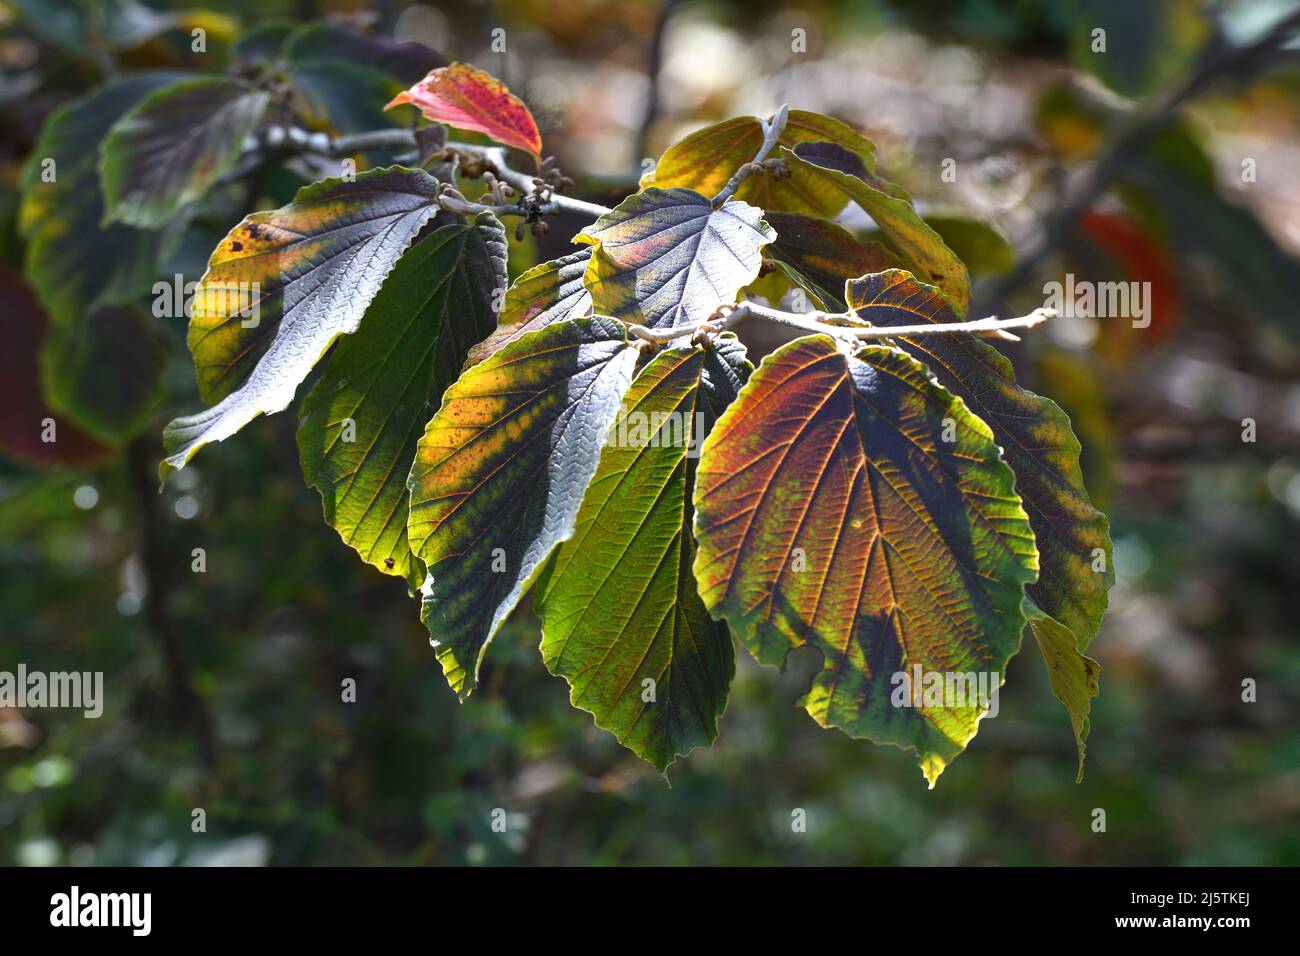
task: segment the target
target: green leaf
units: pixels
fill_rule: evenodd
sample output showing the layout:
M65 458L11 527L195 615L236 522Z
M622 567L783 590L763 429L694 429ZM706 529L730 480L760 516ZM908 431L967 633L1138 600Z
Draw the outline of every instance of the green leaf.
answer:
M653 187L631 196L574 238L575 242L596 245L584 277L596 310L651 327L669 327L705 320L719 304L734 302L738 291L755 279L761 266L761 248L775 238L775 233L762 219L762 210L734 200L715 210L704 196L685 188L661 189Z
M957 395L988 424L1016 476L1016 485L1036 536L1041 565L1040 578L1027 591L1044 611L1074 632L1082 650L1095 634L1107 607L1107 592L1113 581L1109 527L1106 517L1092 506L1084 484L1079 462L1080 446L1065 412L1055 403L1018 386L1010 362L992 346L968 333L899 338L900 346L927 365L945 388ZM849 305L862 319L879 326L958 321L955 310L938 290L897 269L851 281L846 289ZM1105 554L1104 573L1093 570L1098 549Z
M476 364L511 342L530 332L565 319L586 316L592 314L592 300L584 284L584 275L592 250L586 247L579 252L541 264L521 274L505 293L497 328L483 341L470 350L468 363Z
M941 237L945 243L966 266L972 276L988 276L1008 274L1014 270L1016 260L1015 253L1007 238L986 222L972 218L957 216L930 216L925 220Z
M297 23L288 17L261 21L243 32L232 48L233 55L237 60L256 65L262 65L275 61L282 53L289 38L295 31Z
M846 306L843 297L844 284L848 279L894 267L899 260L879 243L862 243L842 227L822 220L790 213L766 212L764 217L776 232L776 238L767 251L772 258L794 270L820 299L825 307L842 311Z
M166 357L163 344L148 319L134 309L114 306L102 308L76 324L53 327L41 353L41 376L49 405L101 441L120 446L140 432L151 422L162 398L162 378Z
M464 373L449 389L419 443L409 482L411 501L408 530L411 551L428 566L421 613L450 686L462 699L472 691L483 652L554 547L572 534L581 500L597 467L601 443L630 384L638 349L627 342L625 326L609 318L590 318L555 323L516 340Z
M448 386L455 380L470 347L494 327L493 294L505 279L506 236L493 215L486 212L475 225L448 224L422 240L402 258L367 310L356 333L341 340L324 373L302 403L298 444L304 477L321 494L326 520L367 563L419 586L424 568L407 547L408 478L420 433Z
M781 154L791 170L821 176L857 203L876 223L884 235L917 275L938 286L963 313L969 303L970 283L966 267L935 230L925 222L915 210L906 191L894 184L877 176L869 165L855 172L839 168L824 154L801 148L799 152L782 147Z
M407 86L444 62L441 56L419 43L394 41L380 36L362 33L336 22L318 21L300 26L288 39L283 50L286 74L313 126L348 132L358 132L375 128L376 124L401 124L402 117L383 114L384 106Z
M46 123L23 172L19 228L27 244L24 269L55 324L73 321L104 305L124 303L148 291L157 276L157 262L172 243L170 233L145 232L117 224L102 228L103 209L98 164L100 142L119 117L150 93L177 80L178 73L137 74L101 88L55 111Z
M987 426L931 377L924 366L898 350L876 346L846 357L829 336L799 338L766 357L704 443L695 489L696 575L704 602L764 664L781 667L791 649L810 645L822 653L822 667L801 703L820 724L915 751L930 785L975 734L988 698L954 697L905 706L898 674L940 674L946 682L972 673L991 696L1021 640L1023 586L1037 576L1035 541L1007 468Z
M627 394L577 518L575 536L561 545L539 579L535 605L542 620L542 654L548 668L570 682L572 705L588 711L625 746L663 771L677 757L714 741L734 669L733 643L725 627L712 620L700 599L691 566L694 555L690 496L694 473L693 451L735 395L749 368L738 340L727 334L708 348L673 348L662 351L641 371Z
M734 118L695 132L666 151L651 172L641 179L641 187L688 188L709 197L716 196L741 166L752 161L764 139L763 123L755 116ZM847 205L848 197L816 171L793 170L789 179L777 179L770 175L751 176L742 182L734 197L766 211L777 210L832 220ZM875 145L842 122L816 113L790 109L785 129L777 144L791 148L810 142L834 144L862 164L871 158Z
M422 171L393 167L367 171L351 181L327 180L300 189L293 203L279 209L251 214L230 232L213 254L207 272L195 291L189 334L202 399L218 403L198 414L175 420L163 431L167 457L161 474L183 466L204 445L230 437L258 415L278 412L289 405L297 388L335 338L353 332L381 284L425 224L437 213L438 182Z
M385 72L404 85L408 85L423 77L431 70L444 65L445 61L440 54L419 42L393 40L380 34L360 32L343 22L328 20L317 20L302 25L293 32L284 48L285 57L292 62L326 61L345 62Z
M157 228L170 221L179 209L202 197L209 188L237 166L245 138L255 132L270 100L270 94L240 80L214 76L189 79L151 94L114 124L101 149L101 171L108 219L144 228Z
M1026 598L1025 613L1047 668L1053 693L1065 707L1074 731L1078 756L1077 783L1082 780L1086 749L1085 744L1090 728L1091 699L1099 696L1100 665L1094 660L1083 655L1078 648L1073 632L1042 612L1030 599Z

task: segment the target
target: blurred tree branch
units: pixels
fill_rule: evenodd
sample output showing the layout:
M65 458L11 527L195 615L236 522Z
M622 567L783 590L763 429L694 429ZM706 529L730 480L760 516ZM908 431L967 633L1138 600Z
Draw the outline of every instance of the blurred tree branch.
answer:
M1102 148L1089 174L1046 223L1038 240L1027 253L1020 257L1014 270L994 285L988 294L986 304L996 304L1031 279L1042 264L1070 234L1079 215L1103 195L1132 155L1142 149L1174 119L1186 103L1220 81L1242 81L1275 64L1285 57L1285 47L1300 30L1300 10L1285 17L1254 42L1237 46L1231 45L1217 25L1198 55L1196 67L1182 80L1134 111Z

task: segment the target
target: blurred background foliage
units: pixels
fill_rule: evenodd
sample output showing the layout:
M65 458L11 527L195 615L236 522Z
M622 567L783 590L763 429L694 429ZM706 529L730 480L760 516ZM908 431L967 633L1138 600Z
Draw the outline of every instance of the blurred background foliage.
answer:
M43 401L35 358L45 327L25 282L16 222L19 173L49 112L115 73L157 68L215 71L321 16L352 39L321 33L313 69L339 127L383 126L378 108L411 68L365 46L364 35L411 40L499 75L528 102L580 196L617 201L664 147L709 121L789 104L841 116L878 142L883 171L906 186L977 278L972 314L1019 314L1043 303L1043 283L1063 277L1152 282L1152 326L1100 319L1059 319L1010 352L1023 382L1065 404L1083 442L1089 489L1112 518L1118 582L1092 654L1104 667L1083 783L1074 784L1074 741L1031 648L1013 661L997 716L929 792L908 755L821 730L792 704L811 674L803 658L777 676L742 656L718 743L669 769L670 785L568 705L566 686L542 668L536 622L524 608L492 645L479 691L459 706L443 682L404 586L362 565L321 520L320 501L299 476L292 414L261 420L156 491L160 424L198 404L181 319L154 319L148 332L161 354L158 393L132 441L107 445L68 430L57 463L0 434L0 669L103 670L108 701L99 721L61 710L0 710L0 863L549 864L1300 864L1300 308L1300 43L1276 44L1234 57L1297 8L1293 1L895 0L797 3L552 0L440 3L230 0L205 11L187 0L0 0L0 301L3 305L3 408L11 422ZM200 209L158 276L197 279L209 250L249 204L283 203L304 180L284 170ZM512 246L513 269L559 254L579 223L556 221L549 236ZM343 679L357 680L357 703L340 702ZM491 831L493 808L508 811L507 833ZM1242 703L1243 679L1258 681L1258 702ZM1107 833L1091 831L1093 808L1107 810ZM793 809L807 811L807 833L791 832ZM191 51L193 28L207 31L207 52ZM206 572L191 571L193 548L205 549ZM194 809L206 810L206 832L192 832ZM1257 422L1256 441L1241 441L1245 418ZM1106 29L1107 51L1094 53L1095 28Z

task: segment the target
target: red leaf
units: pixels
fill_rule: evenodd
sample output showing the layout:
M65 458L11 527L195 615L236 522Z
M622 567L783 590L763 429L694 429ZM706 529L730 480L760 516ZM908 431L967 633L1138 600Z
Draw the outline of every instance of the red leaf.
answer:
M387 104L386 109L409 103L417 106L426 118L458 128L481 132L501 143L523 149L540 158L541 137L531 113L521 100L509 92L503 83L488 74L464 63L454 63L449 66L433 70L422 80Z
M112 451L49 410L43 399L38 374L38 354L47 329L47 318L30 289L18 274L0 266L0 337L6 345L0 351L0 449L37 463L87 465L106 458ZM54 422L54 442L42 441L48 419Z
M1135 279L1151 281L1151 319L1148 342L1154 344L1166 338L1177 323L1180 306L1178 281L1168 255L1151 235L1127 217L1097 210L1087 210L1078 216L1079 228Z

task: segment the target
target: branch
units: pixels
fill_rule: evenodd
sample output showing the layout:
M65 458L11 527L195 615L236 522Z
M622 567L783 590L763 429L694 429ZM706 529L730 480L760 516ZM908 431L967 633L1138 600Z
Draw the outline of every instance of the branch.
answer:
M837 321L861 321L855 312L803 315L770 308L745 300L734 307L720 307L722 315L694 323L662 329L652 329L639 325L631 325L628 330L637 337L651 343L664 343L701 332L720 332L744 321L754 319L812 334L827 334L840 339L870 340L906 336L963 333L1001 333L1015 339L1007 330L1029 328L1039 325L1055 315L1055 311L1049 308L1040 308L1026 316L1004 319L995 316L961 322L890 326L857 326L832 324Z
M773 117L764 123L764 140L751 162L741 166L712 200L712 207L718 208L731 198L742 182L760 165L775 146L783 133L787 124L789 108L787 104L782 104Z
M287 159L299 155L314 155L329 158L341 158L372 150L413 153L417 148L414 131L410 129L383 129L332 137L324 133L307 131L294 127L272 126L265 130L259 139L246 147L244 158L229 178L239 178L271 161ZM609 212L610 208L554 193L548 183L532 175L511 168L508 163L508 152L504 147L452 142L447 144L447 149L487 161L497 170L501 178L522 194L518 204L494 204L474 203L457 194L443 199L443 207L454 212L469 214L490 210L500 215L520 215L532 218L542 215L564 213L595 219Z
M1015 270L995 285L987 301L997 302L1028 280L1043 261L1070 233L1078 216L1098 199L1130 158L1144 147L1174 119L1184 104L1223 77L1243 77L1268 64L1273 56L1283 49L1300 26L1300 10L1280 20L1271 30L1253 43L1237 47L1223 47L1221 36L1216 32L1201 51L1199 66L1185 79L1131 115L1101 151L1086 179L1045 225L1040 239L1019 261Z

